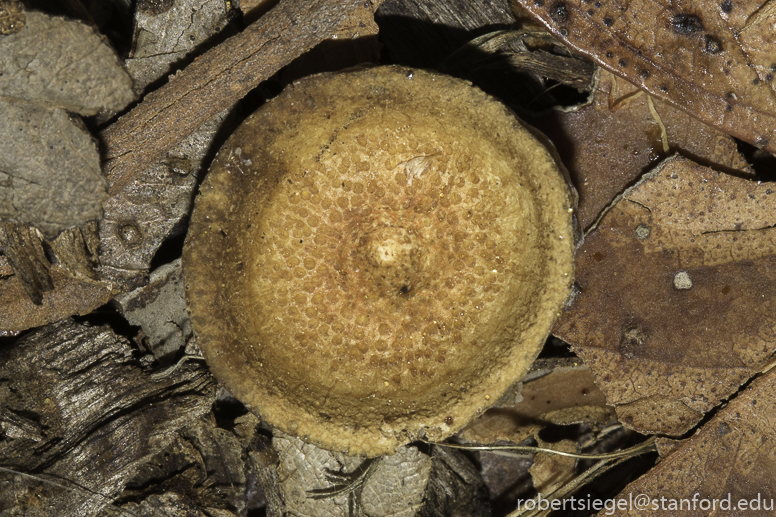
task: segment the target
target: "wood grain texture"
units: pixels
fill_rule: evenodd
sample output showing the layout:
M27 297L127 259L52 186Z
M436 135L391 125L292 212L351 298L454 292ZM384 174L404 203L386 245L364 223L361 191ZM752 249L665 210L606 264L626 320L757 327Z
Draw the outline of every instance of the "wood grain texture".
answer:
M167 84L149 95L137 106L102 133L106 160L104 168L110 183L109 192L112 196L119 192L133 180L136 175L162 157L167 150L200 127L213 116L230 107L261 82L300 55L328 37L358 5L363 8L363 0L319 0L303 3L285 0L242 32L200 56L182 71L171 77Z

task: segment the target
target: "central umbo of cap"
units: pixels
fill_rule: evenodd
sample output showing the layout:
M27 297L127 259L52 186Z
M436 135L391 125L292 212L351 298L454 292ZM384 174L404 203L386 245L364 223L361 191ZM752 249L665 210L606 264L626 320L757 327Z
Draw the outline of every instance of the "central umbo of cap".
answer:
M192 323L209 366L221 383L270 425L329 449L368 456L390 453L399 445L418 439L440 440L462 428L524 376L546 338L572 283L573 242L570 192L552 152L503 105L466 82L446 76L398 67L380 67L336 74L323 74L298 81L247 119L220 149L198 198L184 249L184 276Z

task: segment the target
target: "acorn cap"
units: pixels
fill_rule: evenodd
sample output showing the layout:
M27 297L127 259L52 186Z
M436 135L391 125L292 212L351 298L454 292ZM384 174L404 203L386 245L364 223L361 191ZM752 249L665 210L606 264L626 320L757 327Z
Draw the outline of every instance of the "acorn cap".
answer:
M447 76L399 67L379 67L344 73L316 75L296 82L248 118L232 135L218 153L196 201L183 256L187 300L194 329L211 370L227 389L269 424L325 448L366 456L389 454L399 446L419 438L435 441L449 437L486 409L526 373L541 348L573 282L573 242L570 191L554 157L507 108L467 82Z

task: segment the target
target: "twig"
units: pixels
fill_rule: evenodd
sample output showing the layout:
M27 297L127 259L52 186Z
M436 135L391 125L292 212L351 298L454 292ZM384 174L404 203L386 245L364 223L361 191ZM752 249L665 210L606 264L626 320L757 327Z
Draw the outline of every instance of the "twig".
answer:
M569 453L540 447L512 445L472 445L426 442L431 444L450 448L491 452L509 452L527 454L531 454L541 452L580 459L609 460L624 457L630 457L642 454L656 450L654 436L644 442L630 448L610 453L600 454L583 454Z
M314 0L302 2L294 0L282 0L278 5L243 31L208 51L170 79L166 85L151 93L131 111L102 132L106 160L104 167L109 183L109 194L114 195L122 190L142 171L160 159L171 148L217 114L233 105L261 82L269 78L278 70L331 35L335 30L359 5L363 6L363 0Z

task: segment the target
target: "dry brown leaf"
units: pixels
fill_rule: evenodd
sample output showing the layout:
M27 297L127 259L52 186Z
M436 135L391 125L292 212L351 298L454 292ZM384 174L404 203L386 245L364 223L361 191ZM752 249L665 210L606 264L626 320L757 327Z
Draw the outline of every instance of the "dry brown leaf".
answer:
M640 432L679 435L692 428L709 409L715 407L764 366L776 344L774 319L776 283L776 189L772 184L762 184L718 173L679 157L669 159L623 195L622 199L609 210L578 250L576 259L578 295L557 324L554 334L568 342L595 374L597 382L625 425Z
M576 458L541 452L535 456L533 465L529 469L536 491L545 496L550 494L573 479L576 475ZM540 441L539 446L566 453L578 453L578 443L571 440L562 440L551 445Z
M650 99L633 85L602 70L590 103L573 110L552 112L535 118L530 122L550 137L555 142L562 160L567 167L579 194L578 219L581 228L587 229L599 215L624 189L661 160L676 152L719 170L737 171L741 174L752 173L739 151L733 138L695 119L664 102L654 99L650 105ZM667 148L664 147L661 123L665 130Z
M670 102L705 122L772 153L776 152L776 95L773 78L776 73L776 11L772 7L772 0L698 0L668 5L654 0L638 0L630 2L598 0L514 0L540 20L551 32L576 49L594 59L606 68L638 85L650 94Z
M690 438L672 447L672 453L648 473L626 487L616 499L627 503L640 497L650 505L642 509L633 506L627 511L628 504L623 505L617 515L630 515L642 517L663 516L675 516L681 507L681 516L734 515L772 515L776 498L776 480L774 430L776 423L776 370L756 380ZM741 507L740 500L746 500L747 508ZM612 515L604 510L597 515ZM716 512L711 508L716 501Z
M117 56L94 29L80 22L50 16L37 12L25 12L25 27L14 33L0 38L0 96L10 97L52 107L65 109L83 115L94 115L101 108L119 110L133 100L132 81L121 65Z
M596 387L592 373L586 366L580 365L576 367L560 368L538 379L524 383L522 393L522 400L512 407L490 409L481 417L468 426L461 434L465 440L480 443L493 443L503 440L519 443L532 436L539 430L549 424L566 425L582 422L607 422L613 418L613 409L607 406L604 394Z

